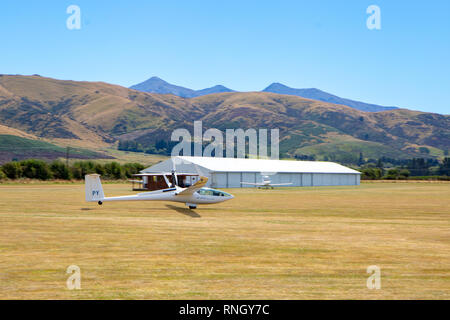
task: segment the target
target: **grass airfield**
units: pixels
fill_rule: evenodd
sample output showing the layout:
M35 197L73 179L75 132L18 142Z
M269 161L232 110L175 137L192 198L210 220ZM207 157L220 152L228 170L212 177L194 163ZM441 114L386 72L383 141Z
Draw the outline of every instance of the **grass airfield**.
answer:
M226 190L235 195L235 199L221 204L206 206L190 211L182 204L162 202L138 202L106 203L102 206L84 202L84 186L80 184L0 184L0 299L450 299L450 183L409 183L365 183L360 186L277 189L273 190L239 189ZM370 290L366 287L367 267L375 264L381 268L381 290ZM68 290L66 268L74 264L81 268L81 290ZM106 196L132 194L129 184L104 184Z

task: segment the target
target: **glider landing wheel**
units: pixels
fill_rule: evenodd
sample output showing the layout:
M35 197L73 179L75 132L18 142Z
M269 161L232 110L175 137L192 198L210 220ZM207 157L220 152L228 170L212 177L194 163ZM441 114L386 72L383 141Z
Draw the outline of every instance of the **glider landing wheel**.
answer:
M102 205L104 203L102 201L98 201L98 205Z
M190 208L192 210L198 208L195 206L189 206L189 210Z

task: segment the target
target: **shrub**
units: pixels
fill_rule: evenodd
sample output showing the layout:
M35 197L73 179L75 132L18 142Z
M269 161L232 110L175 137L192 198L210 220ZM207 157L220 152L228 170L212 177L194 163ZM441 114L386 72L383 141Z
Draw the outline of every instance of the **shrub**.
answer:
M410 175L410 171L406 169L401 169L399 172L399 178L402 179L407 179Z
M382 175L382 169L378 168L366 168L362 170L362 172L361 179L366 180L376 180L381 179Z
M69 169L66 164L60 161L56 160L51 163L50 168L51 171L55 179L70 180L71 178L71 174Z
M22 173L23 177L29 178L31 179L48 180L52 178L52 173L48 165L45 161L40 160L28 159L30 160L25 160L20 162L20 164L22 168Z
M96 164L94 162L90 161L78 161L73 164L73 165L70 170L73 177L73 178L78 179L83 179L86 174L98 173L95 171Z
M104 168L105 170L105 175L107 178L114 179L124 179L125 177L124 171L120 164L116 162L113 162L105 164Z
M387 173L383 178L389 180L394 180L398 179L399 175L399 170L397 169L389 169Z
M67 180L73 179L83 180L85 175L95 173L102 175L106 179L120 179L131 178L135 174L144 169L144 166L138 163L127 163L122 165L117 162L113 162L104 164L98 163L91 161L76 161L73 165L68 167L63 161L56 160L49 164L43 161L31 159L19 162L13 161L0 166L0 179L18 179L24 177L32 179L48 180L52 178L56 179Z
M133 175L138 173L145 168L144 166L138 163L127 163L123 165L124 173L127 178L131 178Z
M442 162L439 167L439 174L442 175L450 176L450 158L446 157Z
M10 179L17 179L21 177L22 175L22 169L20 163L18 162L12 161L14 162L10 162L3 165L2 168L3 173Z

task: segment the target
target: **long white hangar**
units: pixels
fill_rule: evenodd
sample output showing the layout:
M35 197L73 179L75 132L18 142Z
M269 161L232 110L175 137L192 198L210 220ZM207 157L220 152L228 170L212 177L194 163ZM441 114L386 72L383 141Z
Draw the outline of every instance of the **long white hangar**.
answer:
M354 170L336 163L331 162L309 161L271 160L232 158L198 157L179 156L166 160L141 171L145 173L170 172L173 170L173 164L175 161L176 171L180 173L195 173L209 178L207 186L214 188L229 188L252 187L248 185L242 185L241 182L251 182L258 183L262 182L264 176L268 176L272 184L281 183L292 183L288 186L329 186L360 185L360 172Z

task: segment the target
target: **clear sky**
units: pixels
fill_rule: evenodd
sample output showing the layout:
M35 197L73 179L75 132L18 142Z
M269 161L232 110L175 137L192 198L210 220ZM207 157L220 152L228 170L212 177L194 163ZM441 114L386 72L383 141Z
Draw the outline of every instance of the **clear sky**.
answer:
M152 76L157 76L169 82L196 89L222 84L237 91L260 91L274 81L296 88L315 87L342 97L378 104L446 114L450 113L450 1L361 0L257 1L235 0L219 1L152 1L103 1L95 0L45 1L1 0L0 5L0 74L36 74L61 79L101 81L127 86L141 82ZM67 7L74 4L81 8L81 30L70 30L66 27ZM365 12L369 5L378 5L381 11L381 30L369 30L365 24L369 15Z

